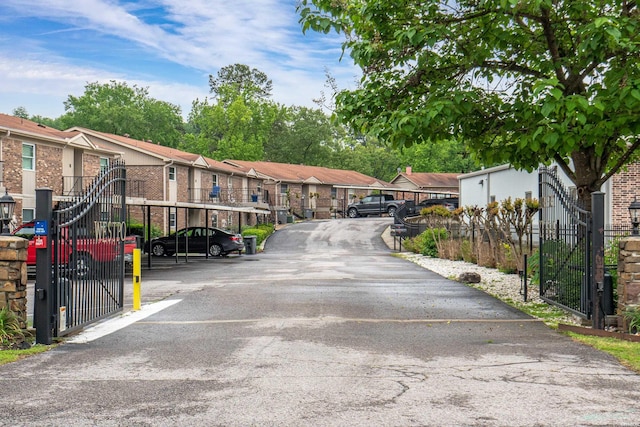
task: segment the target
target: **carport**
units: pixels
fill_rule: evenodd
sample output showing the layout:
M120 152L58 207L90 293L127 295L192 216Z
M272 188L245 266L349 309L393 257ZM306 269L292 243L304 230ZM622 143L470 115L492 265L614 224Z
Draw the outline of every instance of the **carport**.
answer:
M342 217L346 217L346 207L353 202L349 200L349 194L356 194L350 191L364 191L368 192L373 191L378 191L381 193L387 193L391 192L395 193L397 198L413 201L414 204L417 204L419 195L426 195L440 197L458 197L460 193L452 192L443 192L427 190L422 189L384 186L364 186L342 185L333 185L340 193L337 198L339 205L338 212L342 213Z
M210 228L210 216L211 212L225 211L226 212L233 212L238 214L237 229L237 233L240 234L242 227L242 214L254 214L264 216L271 216L271 211L254 207L221 205L208 203L180 202L152 201L133 197L127 197L126 205L128 216L131 208L141 208L143 211L143 224L146 236L151 236L151 208L158 208L166 209L167 213L166 217L169 218L172 212L175 213L176 222L175 227L176 231L179 230L177 221L179 209L184 209L184 228L194 225L189 223L189 212L194 210L199 211L204 211L204 224ZM175 258L175 263L183 262L185 263L189 262L189 253L180 254L176 253ZM146 263L147 269L152 269L152 255L148 254ZM140 245L141 250L144 246L145 242L144 238ZM186 241L186 245L188 248L188 237L185 237ZM206 258L210 257L209 253L205 253Z

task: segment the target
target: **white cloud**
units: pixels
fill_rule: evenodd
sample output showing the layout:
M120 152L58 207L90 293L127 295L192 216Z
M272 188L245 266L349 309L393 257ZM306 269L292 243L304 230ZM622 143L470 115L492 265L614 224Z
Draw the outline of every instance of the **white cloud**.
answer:
M295 9L295 0L238 0L230 2L225 0L144 0L133 3L111 0L3 0L0 12L9 8L16 19L44 20L56 23L56 36L61 37L67 31L77 36L95 37L100 43L113 38L130 42L135 55L146 58L155 65L147 69L127 67L126 61L100 64L94 55L90 62L83 62L81 56L67 56L67 52L59 51L40 33L40 38L12 37L5 39L0 28L0 48L11 55L0 59L0 78L3 82L0 94L37 94L60 97L59 113L49 115L53 117L62 114L62 102L70 94L80 95L87 82L117 80L149 88L150 96L182 106L184 116L189 112L191 101L208 96L208 75L230 64L241 63L257 68L266 73L274 82L274 101L284 104L313 106L311 100L318 97L324 89L324 71L327 67L342 88L353 88L357 72L347 57L340 65L340 36L302 38ZM202 84L193 82L193 74L202 76ZM166 67L157 66L163 60L168 62ZM0 99L0 110L8 108ZM185 74L179 74L180 67L185 67ZM95 47L108 50L109 45ZM164 15L157 15L164 8Z

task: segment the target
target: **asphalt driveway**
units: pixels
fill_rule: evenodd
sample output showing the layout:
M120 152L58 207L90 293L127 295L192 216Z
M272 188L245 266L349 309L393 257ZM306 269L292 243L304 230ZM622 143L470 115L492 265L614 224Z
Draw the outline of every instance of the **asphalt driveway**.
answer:
M637 425L640 418L640 376L619 365L613 358L552 331L539 322L477 290L446 279L405 260L394 257L379 236L392 220L383 217L296 223L274 233L261 254L209 260L194 258L184 264L168 258L150 271L143 271L143 313L155 306L164 308L105 335L91 335L89 331L46 353L0 368L0 380L9 397L0 401L0 425L180 425L227 426L270 425L301 426L594 426Z

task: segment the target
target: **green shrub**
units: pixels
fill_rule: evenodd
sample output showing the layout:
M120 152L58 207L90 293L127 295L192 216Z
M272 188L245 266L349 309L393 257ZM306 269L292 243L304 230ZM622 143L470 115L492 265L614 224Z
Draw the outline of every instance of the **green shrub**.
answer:
M406 250L421 254L425 256L438 257L439 253L437 245L437 241L441 241L448 238L448 232L443 228L438 228L436 229L428 229L419 235L411 239L406 239L404 245Z
M146 227L142 223L132 220L127 221L127 234L129 235L146 236ZM152 225L151 228L151 238L159 237L163 235L162 231L159 227Z
M629 333L633 333L640 332L640 308L634 307L628 307L623 313L624 318L628 323L628 327Z
M460 251L462 259L467 262L476 264L477 260L474 254L472 243L469 239L463 239L460 244Z
M25 331L20 328L20 320L15 313L6 306L0 310L0 344L2 348L11 348L16 345L18 345L24 341L26 336Z
M271 224L259 224L255 226L250 226L243 228L241 233L243 237L251 235L257 236L256 243L258 246L270 235L274 232L274 226Z

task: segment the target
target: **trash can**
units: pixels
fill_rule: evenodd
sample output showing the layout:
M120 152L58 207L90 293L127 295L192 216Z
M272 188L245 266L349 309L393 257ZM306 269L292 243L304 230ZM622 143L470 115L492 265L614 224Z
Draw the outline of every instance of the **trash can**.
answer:
M305 219L313 219L313 210L311 209L304 209L304 215Z
M245 253L248 255L252 255L257 253L257 236L253 235L248 235L243 237L244 242L245 246Z
M278 224L283 224L287 223L287 218L288 214L286 210L278 210L277 213L277 218Z

